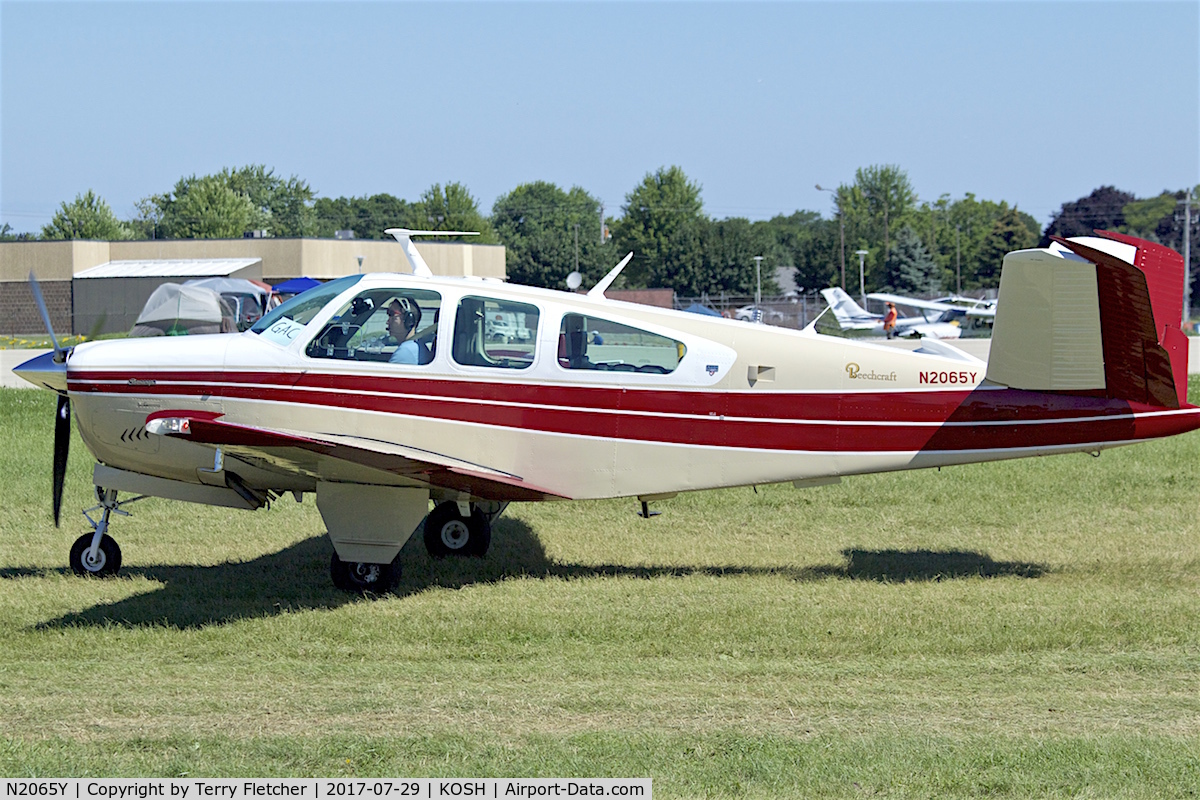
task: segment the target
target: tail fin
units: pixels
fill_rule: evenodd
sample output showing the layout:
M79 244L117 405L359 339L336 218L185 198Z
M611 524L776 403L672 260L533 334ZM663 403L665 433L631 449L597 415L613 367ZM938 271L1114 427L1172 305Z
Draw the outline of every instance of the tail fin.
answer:
M838 287L833 287L821 290L821 293L826 300L842 328L846 328L865 325L869 327L879 324L880 317L867 311L860 306L842 289Z
M1097 230L1095 237L1056 238L1049 248L1011 252L1005 258L987 378L1015 388L1049 391L1076 391L1176 409L1186 401L1188 341L1180 328L1184 271L1182 257L1166 247L1117 233Z

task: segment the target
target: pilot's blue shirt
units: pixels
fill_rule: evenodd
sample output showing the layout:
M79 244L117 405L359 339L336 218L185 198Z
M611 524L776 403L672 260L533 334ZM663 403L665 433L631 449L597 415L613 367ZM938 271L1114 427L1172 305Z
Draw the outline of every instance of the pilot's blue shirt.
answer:
M410 339L401 343L389 359L390 363L411 364L415 365L420 363L421 350L419 344L414 340Z

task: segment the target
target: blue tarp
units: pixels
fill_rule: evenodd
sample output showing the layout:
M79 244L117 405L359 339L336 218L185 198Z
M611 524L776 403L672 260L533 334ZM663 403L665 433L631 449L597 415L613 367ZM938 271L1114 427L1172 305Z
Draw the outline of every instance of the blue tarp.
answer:
M273 287L276 292L283 294L298 294L314 287L321 285L321 281L306 277L298 277L284 282Z
M713 309L698 303L693 303L684 310L687 312L711 316L719 317L722 315Z

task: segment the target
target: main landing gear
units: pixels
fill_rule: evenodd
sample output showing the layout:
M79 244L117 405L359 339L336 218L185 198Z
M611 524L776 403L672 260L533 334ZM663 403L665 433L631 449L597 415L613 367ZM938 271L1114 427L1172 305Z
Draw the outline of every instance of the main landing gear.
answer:
M430 556L438 559L452 556L481 558L486 554L491 542L491 520L500 513L503 507L491 514L486 513L479 505L454 502L444 502L437 505L429 514L424 523L424 543Z
M130 516L121 507L145 498L144 494L118 503L116 490L102 488L97 486L95 490L99 504L82 512L94 531L78 537L70 551L69 562L73 572L80 576L108 577L116 575L121 567L122 559L121 551L115 540L107 534L111 514ZM88 512L102 511L99 520L94 520Z
M332 554L330 566L331 579L335 587L343 591L364 594L368 592L376 594L385 594L396 588L400 575L400 568L396 561L386 564L342 561L336 552Z

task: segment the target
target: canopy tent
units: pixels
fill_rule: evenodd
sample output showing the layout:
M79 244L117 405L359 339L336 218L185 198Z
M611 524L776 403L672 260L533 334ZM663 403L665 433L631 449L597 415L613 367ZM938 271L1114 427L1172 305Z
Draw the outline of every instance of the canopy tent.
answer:
M270 306L269 302L272 292L271 285L245 279L222 277L211 277L185 281L183 285L206 288L216 292L224 298L234 310L234 315L239 330L245 330L260 318Z
M280 294L298 294L320 285L322 283L315 279L307 277L298 277L283 282L274 286L274 291Z
M130 333L131 337L237 332L232 308L217 292L204 287L166 283L160 286L151 294Z

